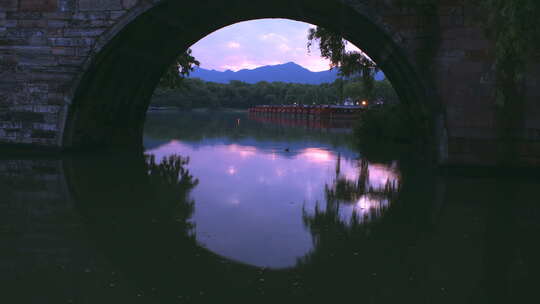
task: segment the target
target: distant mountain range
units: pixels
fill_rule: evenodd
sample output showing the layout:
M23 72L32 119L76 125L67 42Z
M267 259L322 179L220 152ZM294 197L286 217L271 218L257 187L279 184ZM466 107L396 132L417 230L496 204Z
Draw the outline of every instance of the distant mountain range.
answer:
M319 84L332 82L339 77L336 69L318 72L313 72L293 62L283 64L264 66L249 70L247 69L240 70L236 72L229 70L223 72L214 70L209 70L196 67L194 71L190 74L190 78L199 78L205 81L221 83L227 83L232 80L236 80L252 84L262 81L273 82L302 83L300 84ZM376 75L376 80L383 80L385 75L381 72Z

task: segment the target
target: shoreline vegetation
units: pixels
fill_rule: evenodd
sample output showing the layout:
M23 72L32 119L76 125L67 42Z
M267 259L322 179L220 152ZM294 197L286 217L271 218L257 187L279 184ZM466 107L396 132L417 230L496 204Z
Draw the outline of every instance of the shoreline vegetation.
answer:
M206 108L217 109L223 108L238 109L247 109L260 105L320 105L325 104L332 105L341 104L346 100L352 101L369 100L383 100L387 104L399 104L399 98L388 80L377 81L372 88L367 88L363 83L350 79L338 79L331 83L325 83L318 85L278 82L260 82L253 84L233 80L226 84L204 81L200 79L187 78L182 81L182 85L174 88L167 88L161 87L157 88L152 97L151 108L155 109L169 107L167 108L190 109Z
M223 108L192 108L188 109L180 107L174 106L158 106L150 105L148 109L149 112L166 112L170 111L189 112L216 112L239 113L248 113L248 109Z
M338 79L334 82L317 85L276 82L262 82L251 84L239 81L232 81L227 84L208 82L199 79L185 78L180 87L172 88L158 88L153 96L149 111L163 111L167 110L209 112L245 112L251 107L262 105L330 105L341 104L346 100L353 101L383 101L383 105L365 112L357 122L353 130L360 146L384 143L414 144L425 141L425 124L426 118L421 115L422 111L400 103L399 98L388 80L376 81L372 87L367 87L363 82L356 79Z

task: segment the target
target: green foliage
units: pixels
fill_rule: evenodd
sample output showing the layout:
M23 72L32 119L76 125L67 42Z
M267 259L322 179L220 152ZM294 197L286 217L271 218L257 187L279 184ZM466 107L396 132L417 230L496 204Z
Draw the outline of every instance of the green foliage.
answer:
M306 96L312 90L317 86L311 85L293 84L278 82L271 83L265 82L260 82L256 84L249 84L238 81L232 81L228 84L205 82L199 79L188 79L183 80L183 87L172 90L166 90L160 89L156 90L152 103L153 106L163 106L183 108L218 108L222 107L233 108L248 108L256 105L271 104L282 104L303 103L309 100L310 105L314 101ZM319 93L326 95L328 100L336 100L335 91L331 84L320 85Z
M395 104L399 102L399 98L393 87L387 79L375 82L372 88L366 88L365 82L361 82L351 81L345 82L343 89L343 94L345 98L350 98L354 100L371 100L380 98L387 104Z
M359 82L351 82L344 85L343 90L345 98L346 97L352 98L353 100L364 99L365 99L366 94L365 89L363 84Z
M199 79L188 78L183 80L182 88L166 89L158 88L154 94L151 105L162 107L173 107L182 109L203 108L231 108L244 109L258 105L299 104L334 104L346 97L350 97L354 99L366 99L381 98L388 102L393 103L397 102L398 98L390 83L386 80L376 82L372 91L368 94L364 84L356 82L339 79L332 83L316 85L275 82L261 82L254 84L250 84L238 81L232 81L228 84L206 82ZM343 90L343 96L340 95Z
M365 54L361 52L347 52L345 48L346 42L340 34L318 27L309 30L308 39L308 49L313 45L314 41L318 41L322 57L329 59L332 66L340 68L340 74L353 80L359 76L360 82L349 81L341 83L343 97L348 97L354 100L362 99L371 100L381 97L385 102L385 106L367 111L360 119L355 129L355 136L359 144L376 141L389 143L402 142L408 143L422 141L429 137L429 125L428 120L423 111L414 104L407 105L399 104L399 99L391 84L387 80L380 82L375 82L374 77L378 70L376 64ZM421 62L432 58L431 53L436 52L438 45L438 26L439 22L437 13L439 4L439 0L398 0L397 4L403 9L407 8L416 11L420 18L420 23L426 30L427 37L424 53L417 59ZM424 62L423 66L430 66L429 62Z
M365 112L358 121L354 129L355 137L359 146L376 142L401 143L414 143L422 140L428 132L429 127L427 123L428 119L424 116L424 112L417 109L413 106L407 106L401 103L389 104L378 108L375 108Z
M540 27L538 27L538 21L540 18L540 1L536 0L479 0L482 7L487 13L485 17L485 27L488 35L495 40L495 59L496 76L498 84L497 97L497 105L504 107L506 103L512 100L518 100L519 88L524 76L527 59L540 48Z
M309 52L314 42L314 41L318 41L321 54L322 57L330 60L332 67L339 67L345 52L346 41L339 35L324 28L320 27L310 28L308 35L308 50Z
M385 104L398 104L399 102L399 98L391 83L386 79L384 79L384 80L376 82L373 89L372 95L371 97L379 98L383 100L384 100ZM367 98L370 99L374 99L372 98Z
M192 55L191 49L188 49L187 51L179 55L171 65L169 66L160 80L158 87L171 89L180 87L182 85L182 81L185 77L189 76L190 72L194 70L194 66L199 66L200 62L195 59Z
M337 80L333 83L326 83L318 85L277 82L261 82L254 84L250 84L238 81L232 81L228 84L206 82L199 79L185 78L181 88L169 89L158 88L155 92L152 101L152 106L167 107L174 107L183 109L200 108L218 108L222 107L244 109L258 105L273 104L334 104L344 99L340 94L342 87L350 83L350 81ZM396 95L392 88L384 82L378 82L375 86L376 96L382 97Z

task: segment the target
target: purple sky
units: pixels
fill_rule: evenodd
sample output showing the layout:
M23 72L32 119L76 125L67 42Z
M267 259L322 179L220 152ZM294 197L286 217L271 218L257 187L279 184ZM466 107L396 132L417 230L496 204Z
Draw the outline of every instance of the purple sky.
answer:
M201 68L223 71L228 69L236 71L242 69L252 69L260 66L280 64L293 61L312 71L329 70L329 62L320 57L320 50L316 47L312 48L311 53L307 53L307 30L315 25L284 19L261 19L234 24L223 28L205 37L192 46L193 54L201 63ZM356 49L353 45L349 43L347 49Z

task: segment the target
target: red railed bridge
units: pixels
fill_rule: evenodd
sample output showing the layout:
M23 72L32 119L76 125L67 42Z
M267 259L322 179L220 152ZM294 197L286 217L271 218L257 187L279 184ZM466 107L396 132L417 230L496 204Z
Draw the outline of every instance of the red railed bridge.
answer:
M308 129L335 130L344 130L353 128L356 120L354 119L356 116L352 118L348 117L342 117L338 119L333 119L328 117L305 114L296 115L288 113L286 114L262 112L256 112L250 111L248 114L249 119L265 124L278 125L288 127L298 127Z
M422 7L423 0L418 0L418 7L411 1L389 0L217 0L186 1L162 0L0 0L0 146L31 151L78 149L101 147L141 147L145 116L154 90L162 74L178 54L215 30L238 22L264 18L284 18L312 23L340 33L370 56L384 72L404 104L416 106L428 115L440 165L495 165L540 166L540 60L531 59L524 74L524 101L509 111L515 119L508 123L499 121L494 72L494 44L486 35L480 16L485 15L481 8L466 0L436 0L428 15Z
M268 114L292 115L299 118L324 119L340 118L347 119L354 119L359 117L363 111L367 110L367 107L357 106L345 106L323 105L260 105L249 109L249 113Z

